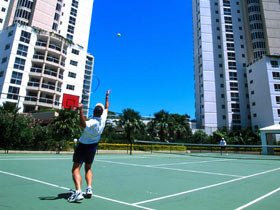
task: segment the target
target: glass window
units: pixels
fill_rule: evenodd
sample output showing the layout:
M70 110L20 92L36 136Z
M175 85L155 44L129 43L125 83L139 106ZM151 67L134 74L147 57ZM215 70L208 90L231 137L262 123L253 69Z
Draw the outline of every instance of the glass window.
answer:
M9 86L7 98L10 99L17 100L19 96L18 96L20 88L19 87Z
M18 46L17 55L25 56L26 57L27 56L28 46L27 46L20 44Z
M18 72L13 71L12 74L11 80L10 83L14 84L21 85L22 77L23 74Z
M68 76L72 78L76 78L76 73L70 72L69 72Z
M70 85L68 83L66 89L70 90L74 90L75 88L75 86L74 85Z
M277 60L271 60L270 62L272 67L274 68L278 68L279 67L278 62Z
M76 61L70 60L70 64L74 66L78 66L78 62Z
M14 67L15 69L24 70L25 63L25 59L23 59L16 57L15 60Z
M20 41L24 42L28 44L29 44L31 35L31 33L24 31L22 31L21 34Z

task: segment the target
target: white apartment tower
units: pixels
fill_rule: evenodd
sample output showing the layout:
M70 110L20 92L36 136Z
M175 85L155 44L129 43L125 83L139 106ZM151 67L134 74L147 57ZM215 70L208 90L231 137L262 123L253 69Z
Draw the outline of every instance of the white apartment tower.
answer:
M268 87L273 86L270 80L266 83L271 85L252 87L252 75L256 78L258 74L260 79L273 78L272 76L262 77L267 71L262 68L253 74L249 74L252 72L251 63L256 63L261 57L280 55L279 51L280 47L280 25L279 0L193 0L193 17L194 49L196 114L197 124L199 128L205 129L206 133L211 133L219 128L240 129L252 126L255 128L275 123L271 118L267 123L260 123L262 118L257 119L256 111L262 111L261 102L259 103L258 110L253 111L258 103L256 101L256 96L260 101L264 92L270 96L272 95ZM265 59L267 63L266 67L271 68L270 59ZM266 106L270 111L273 109L271 105ZM271 60L277 61L277 57ZM254 103L251 101L254 97Z
M0 17L0 82L1 104L6 101L17 103L23 112L52 108L70 107L76 105L79 100L83 99L85 114L88 115L88 110L94 60L93 56L87 52L93 0L82 1L73 0L0 0L0 8L6 14Z

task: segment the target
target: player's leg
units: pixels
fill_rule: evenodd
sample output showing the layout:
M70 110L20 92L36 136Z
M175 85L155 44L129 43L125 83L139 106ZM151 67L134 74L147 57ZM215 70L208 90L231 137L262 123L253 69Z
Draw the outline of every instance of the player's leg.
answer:
M81 190L81 188L82 178L80 173L80 169L82 165L81 163L74 163L73 165L72 172L72 176L75 186L76 190Z
M75 163L74 161L72 171L72 176L75 186L76 189L73 193L68 199L69 202L75 202L83 199L84 198L82 193L81 188L82 179L80 173L80 169L82 165L81 163Z
M84 197L88 198L91 198L92 194L92 182L93 176L91 168L96 152L98 145L98 143L96 143L94 144L88 145L88 155L85 161L85 178L87 183L86 196Z

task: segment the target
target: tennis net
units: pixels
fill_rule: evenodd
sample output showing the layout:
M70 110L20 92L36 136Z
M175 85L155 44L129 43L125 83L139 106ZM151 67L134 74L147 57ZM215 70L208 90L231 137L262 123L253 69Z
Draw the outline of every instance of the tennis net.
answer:
M150 141L134 140L135 144L133 148L136 150L148 151L152 153L162 153L177 154L193 156L206 157L220 158L239 159L254 159L275 160L280 160L280 146L276 145L230 145L222 146L218 144L200 144L178 143L160 142Z

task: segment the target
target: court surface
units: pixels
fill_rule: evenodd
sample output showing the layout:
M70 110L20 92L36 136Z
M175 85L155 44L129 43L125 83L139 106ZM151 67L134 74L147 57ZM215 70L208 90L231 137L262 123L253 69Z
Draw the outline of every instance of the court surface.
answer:
M115 155L103 154L98 154L93 165L94 178L93 182L94 196L90 199L85 199L78 203L68 203L67 199L70 195L70 189L74 187L71 176L72 160L72 155L40 154L0 154L0 210L18 209L23 210L76 209L117 210L150 209L169 210L184 210L189 209L202 210L249 209L268 210L280 209L279 199L280 195L280 160L249 160L214 158L169 154L135 154L131 156L124 154ZM83 182L83 191L86 187L85 182Z

